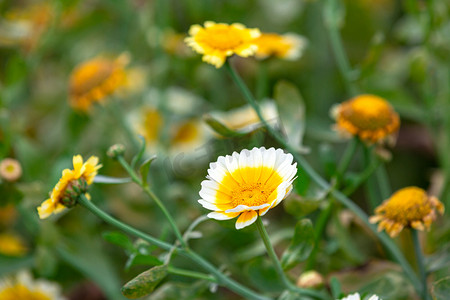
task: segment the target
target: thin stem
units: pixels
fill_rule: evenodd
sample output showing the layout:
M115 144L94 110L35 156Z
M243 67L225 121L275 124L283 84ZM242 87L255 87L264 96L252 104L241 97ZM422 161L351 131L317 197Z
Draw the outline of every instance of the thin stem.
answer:
M374 177L372 176L368 176L366 181L365 188L366 195L371 209L375 209L380 203L382 199L378 196L376 186L376 182ZM365 145L364 148L364 164L367 168L371 163L371 159L375 156L372 155L372 149L369 147Z
M353 184L348 186L343 190L343 194L347 195L348 196L352 194L360 185L367 181L367 180L377 169L381 162L381 161L377 159L377 160L366 167Z
M216 278L210 275L202 273L184 269L178 268L172 266L168 266L168 269L167 269L169 273L186 277L188 277L209 281L214 283L218 283Z
M388 198L391 194L392 193L391 186L389 181L387 172L385 167L384 164L380 164L380 165L377 169L375 174L377 179L380 190L381 195L383 200Z
M257 300L270 300L270 298L260 295L240 284L228 277L203 258L188 248L176 248L177 252L181 255L192 260L216 277L218 283L226 287L240 295L248 299ZM128 225L121 222L107 214L96 206L83 195L79 199L79 204L86 208L99 218L131 235L138 237L169 252L174 246L142 232Z
M162 202L153 192L139 177L136 173L131 167L125 160L122 155L117 157L119 162L129 174L134 182L140 186L148 196L150 196L160 209L168 221L172 229L180 243L183 247L187 247L187 246L174 220L169 212L165 206Z
M338 4L337 0L328 0L325 4L324 12L325 22L325 27L327 28L331 46L340 72L345 82L346 88L348 93L353 96L357 94L357 88L354 83L352 76L353 71L349 62L349 60L344 49L343 43L339 32L338 23L338 19L337 12L339 11Z
M100 209L85 197L85 195L81 195L78 203L89 210L95 215L106 222L134 236L136 236L144 240L165 250L170 250L172 247L172 245L153 237L138 230L128 225L123 223L112 217Z
M262 115L261 111L247 87L239 76L230 65L227 61L226 67L235 82L241 90L246 100L253 108L257 114L261 122L267 129L270 135L275 139L288 151L292 154L304 172L318 185L325 190L330 190L330 194L334 196L336 200L341 203L349 209L368 226L371 231L376 235L384 246L394 258L402 267L404 271L418 291L421 291L420 282L413 270L403 255L395 244L386 234L378 232L375 225L369 223L367 214L358 206L341 192L331 188L330 184L318 174L304 158L296 152L296 150L291 146L269 125Z
M257 227L266 249L268 254L272 261L274 265L276 271L279 277L287 289L297 293L317 298L322 299L327 299L322 293L315 291L307 289L300 288L296 286L289 280L284 272L280 262L271 243L267 232L263 224L260 216L258 215L256 222Z
M416 256L419 273L422 283L423 286L422 291L422 297L424 300L428 300L429 296L427 286L427 276L424 264L424 259L420 244L418 233L418 231L414 229L410 229L414 247L415 256Z
M335 175L336 181L336 188L342 181L342 177L349 166L355 154L357 147L359 144L358 138L354 137L350 142L347 147L342 157L339 165Z

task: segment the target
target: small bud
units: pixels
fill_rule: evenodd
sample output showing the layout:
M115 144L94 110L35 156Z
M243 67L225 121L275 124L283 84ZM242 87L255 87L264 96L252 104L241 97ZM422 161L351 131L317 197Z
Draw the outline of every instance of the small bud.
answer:
M10 158L4 158L0 163L0 177L7 181L8 181L12 182L17 180L21 177L22 173L22 169L20 164L17 160Z
M313 270L312 271L308 271L303 273L298 279L297 282L297 286L303 288L316 288L322 286L324 283L324 279L322 275L317 272Z
M108 149L107 154L110 158L117 159L118 157L123 155L125 151L125 146L121 144L114 144Z

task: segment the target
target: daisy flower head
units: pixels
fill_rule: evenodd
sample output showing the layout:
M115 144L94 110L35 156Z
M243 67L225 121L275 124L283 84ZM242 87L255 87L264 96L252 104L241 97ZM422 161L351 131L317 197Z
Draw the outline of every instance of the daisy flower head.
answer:
M101 166L98 162L98 158L92 155L87 161L83 163L83 159L80 154L73 157L73 170L69 169L63 169L62 176L50 194L50 198L46 200L37 208L40 219L44 219L48 217L52 214L61 212L67 207L71 207L75 205L78 197L82 194L86 194L87 190L87 186L92 184L96 175L97 175L98 170Z
M394 142L396 134L400 125L400 120L399 116L388 102L383 98L373 95L364 94L353 98L338 105L332 108L332 115L336 121L335 128L344 135L357 136L362 140L372 144L375 143L381 143L384 141L389 141Z
M125 66L129 63L129 55L123 54L115 59L112 59L104 57L96 57L82 63L75 68L70 76L69 91L69 100L70 104L74 109L82 111L88 111L93 104L101 101L118 90L118 89L127 85Z
M369 297L361 298L360 294L358 293L353 293L355 294L351 294L346 297L341 299L342 300L383 300L376 295L373 295Z
M60 286L55 283L50 282L41 279L35 280L28 271L21 271L16 276L0 279L0 299L5 300L65 300L66 298L62 295Z
M306 46L306 39L299 35L294 33L287 33L282 35L275 33L262 33L255 41L258 47L255 57L259 59L263 59L272 56L288 60L295 60L300 58Z
M384 229L392 237L396 236L406 227L410 227L419 230L429 229L432 223L436 218L436 211L442 215L444 212L444 206L436 197L428 196L423 189L416 187L406 187L394 193L390 198L386 200L379 206L375 209L375 215L369 218L370 223L378 223L378 230L380 231Z
M255 28L250 29L239 23L228 24L222 23L217 23L210 21L204 22L204 27L198 24L190 26L189 35L184 41L196 52L203 55L203 61L213 65L217 68L220 68L225 62L227 57L235 54L244 57L248 57L254 55L258 48L254 39L260 36L260 30Z
M10 256L22 256L26 254L27 252L27 248L23 240L18 235L10 233L0 233L0 254Z
M3 178L4 180L12 182L17 180L21 177L22 173L22 169L20 164L17 160L10 158L6 158L1 161L0 162L0 178Z
M207 216L217 220L225 220L238 217L235 227L240 229L250 225L260 216L265 215L268 210L276 206L290 194L297 171L297 164L293 162L293 155L284 153L283 149L263 148L244 149L239 153L235 152L231 155L220 156L216 162L210 164L207 179L201 183L201 189L199 193L201 198L198 202L205 208L213 211Z

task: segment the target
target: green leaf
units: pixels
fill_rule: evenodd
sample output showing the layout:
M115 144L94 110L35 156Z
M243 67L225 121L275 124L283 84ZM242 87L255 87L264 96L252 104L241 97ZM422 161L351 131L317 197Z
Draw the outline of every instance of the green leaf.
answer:
M289 291L285 291L276 299L279 300L296 300L301 299L301 295L300 297L298 293L296 293Z
M339 281L336 277L331 277L330 281L330 285L331 293L333 296L333 298L338 299L342 296L342 290L341 285Z
M125 268L127 270L134 266L140 265L153 266L161 265L164 263L155 257L150 255L144 255L137 253L132 253L126 263Z
M274 280L274 278L279 278L271 262L266 259L262 257L257 257L249 262L247 269L248 277L254 286L263 291L268 292L281 292L284 287L279 280Z
M443 278L433 283L431 291L432 293L433 299L438 300L446 300L450 294L450 276Z
M145 151L146 147L146 142L144 137L143 136L139 136L139 140L140 139L142 143L141 147L139 151L133 158L131 162L131 168L134 169L136 165L141 159Z
M101 175L96 175L94 179L94 183L101 184L119 184L128 183L132 182L131 178L127 177L128 178L120 178L107 176Z
M120 232L116 231L111 231L113 232L106 232L102 234L103 238L107 241L111 243L121 247L128 251L133 252L136 250L133 244L129 238L124 234Z
M122 291L123 295L128 298L133 299L139 298L147 295L152 292L155 288L168 274L166 265L160 265L152 268L140 274L130 281L123 286Z
M39 275L46 277L49 277L54 275L56 271L58 261L57 258L52 250L46 247L42 246L38 246L36 250L35 261L35 265Z
M314 231L312 223L309 219L304 219L297 222L295 229L294 235L290 245L283 255L281 261L281 263L284 269L289 269L293 267L297 264L307 259L312 251L314 244Z
M153 156L147 159L141 164L140 168L140 172L142 179L143 184L146 185L147 183L147 178L149 171L151 163L156 159L156 155Z
M306 197L301 196L295 194L284 200L284 207L285 211L294 216L299 217L303 217L318 209L322 203L322 199L315 197L306 196Z
M216 119L212 116L207 114L203 116L203 119L211 128L213 130L220 135L224 137L230 138L233 137L239 137L247 135L245 134L247 133L242 133L231 129Z
M307 149L302 147L302 143L305 130L305 107L303 99L297 88L291 83L284 81L279 81L275 86L274 98L277 104L278 110L283 128L285 131L288 139L288 143L299 150L307 151Z

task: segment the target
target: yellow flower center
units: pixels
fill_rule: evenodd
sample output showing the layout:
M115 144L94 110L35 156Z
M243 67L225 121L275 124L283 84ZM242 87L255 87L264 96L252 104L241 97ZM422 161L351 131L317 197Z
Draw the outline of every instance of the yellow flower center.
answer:
M198 33L195 38L198 43L204 43L212 48L223 50L228 50L236 48L242 44L245 41L249 39L249 35L246 31L224 24L216 24L216 25L206 28Z
M421 220L431 212L432 206L427 195L424 190L416 187L408 187L400 190L393 194L389 200L385 204L382 209L386 218L396 221L405 225L413 221Z
M235 207L239 205L254 206L258 206L270 202L269 197L283 181L283 178L270 167L262 166L264 167L247 167L238 169L232 173L228 173L222 180L222 187L233 187L231 193L231 202L227 206Z
M144 116L143 127L143 134L147 141L152 142L157 140L159 135L159 133L163 123L163 119L162 117L156 109L149 109L145 112Z
M20 284L16 284L12 286L9 286L0 291L0 299L5 300L51 300L51 298L43 292L39 290L32 291L28 289L25 285Z
M374 130L384 128L392 122L392 108L386 101L378 97L370 95L364 95L358 97L347 104L343 104L341 113L343 118L347 120L360 130Z
M188 121L188 122L183 123L177 130L175 135L172 141L173 144L188 143L194 141L199 137L200 133L200 131L196 122L192 121Z
M94 59L83 64L75 70L72 76L71 81L71 93L77 95L84 94L90 91L94 88L101 85L105 80L109 78L112 74L115 66L113 62L105 59Z

